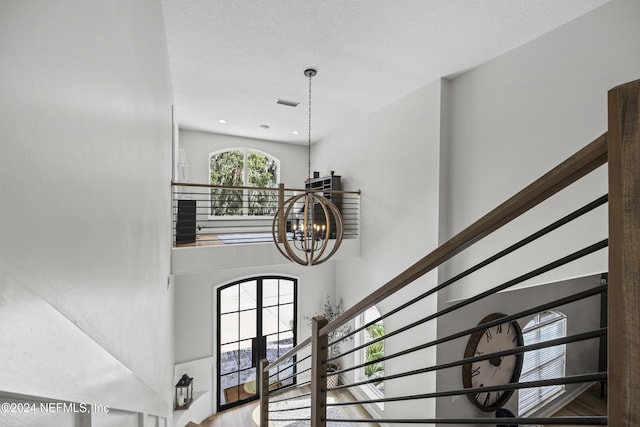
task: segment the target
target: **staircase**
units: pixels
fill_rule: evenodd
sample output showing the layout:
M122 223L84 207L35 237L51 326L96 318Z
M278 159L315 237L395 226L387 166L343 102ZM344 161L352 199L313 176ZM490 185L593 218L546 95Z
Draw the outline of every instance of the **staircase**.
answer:
M632 427L640 424L640 409L635 403L639 397L637 356L640 352L640 313L637 309L640 302L640 206L640 80L609 90L609 130L588 145L369 295L329 323L322 317L314 318L312 336L273 362L261 361L260 426L304 420L283 416L279 403L291 400L283 395L288 389L270 390L269 384L293 378L298 386L309 385L309 415L303 419L313 427L322 427L342 422L329 409L360 405L385 404L384 416L348 419L350 423L491 425L504 424L505 418L497 418L496 410L504 407L512 410L518 390L560 385L567 387L608 380L609 391L608 415L584 413L550 417L516 417L508 420L513 425L608 425ZM581 206L504 248L487 254L486 258L426 289L421 279L504 226L551 198L608 162L609 194ZM554 252L553 236L607 203L609 238L592 241L539 266L497 283L490 283L464 298L440 304L436 312L420 311L425 302L497 262L506 262L532 245L552 244L542 251ZM560 346L577 349L587 346L597 355L598 342L608 341L608 371L595 369L547 379L521 382L519 376L523 355L535 350ZM549 299L532 287L528 293L521 287L547 273L608 249L608 286L598 283ZM563 337L525 346L517 331L520 322L546 310L583 305L599 307L592 317L583 317L584 328L572 331ZM385 381L385 396L353 402L331 402L327 397L330 393L365 386L375 380L360 380L354 373L373 362L353 362L355 352L370 344L385 341L385 350L394 349L375 362L385 362L385 375L375 381ZM386 335L362 345L346 349L338 356L330 358L329 349L384 318ZM333 341L327 338L340 327L352 322L368 308L383 303L386 309L379 319L354 328L350 334ZM608 298L608 315L604 325L600 324L600 297L606 293ZM505 330L515 336L496 347L494 339L503 336ZM338 361L347 366L335 372L327 372L327 365ZM505 300L505 295L515 290L529 298ZM339 376L343 383L334 387L327 386L327 377ZM425 326L438 323L438 334L434 337ZM389 298L406 288L407 299ZM402 338L412 343L403 347L392 345ZM437 355L441 353L454 356L450 361ZM418 318L401 322L418 312ZM459 319L473 319L465 325ZM475 378L485 372L479 384Z

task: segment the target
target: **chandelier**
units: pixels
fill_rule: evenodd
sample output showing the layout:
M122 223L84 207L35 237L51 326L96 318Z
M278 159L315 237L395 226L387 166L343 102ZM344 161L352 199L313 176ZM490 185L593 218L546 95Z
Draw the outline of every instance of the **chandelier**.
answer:
M303 72L309 79L309 104L308 143L308 185L304 193L295 195L284 201L279 207L274 217L272 229L273 238L277 248L287 259L302 265L317 265L329 259L337 250L342 242L343 234L343 222L341 213L335 204L324 196L322 192L311 190L311 80L318 72L310 67Z

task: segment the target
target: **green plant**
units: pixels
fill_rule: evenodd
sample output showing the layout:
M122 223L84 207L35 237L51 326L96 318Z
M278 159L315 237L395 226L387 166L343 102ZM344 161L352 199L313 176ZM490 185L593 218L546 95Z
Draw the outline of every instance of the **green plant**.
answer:
M384 340L380 340L369 345L365 349L365 363L374 362L384 357ZM366 364L365 369L365 376L368 378L376 378L382 376L384 372L384 362ZM368 336L372 341L385 335L384 326L382 323L377 323L367 327L366 329Z
M328 339L329 343L334 343L330 348L330 357L334 357L339 356L341 343L349 341L354 338L348 335L352 332L352 328L350 324L345 324L328 334ZM337 304L333 305L330 295L327 295L323 311L321 315L329 322L334 320L344 313L343 305L343 301L341 298ZM312 322L312 317L304 316L310 326Z

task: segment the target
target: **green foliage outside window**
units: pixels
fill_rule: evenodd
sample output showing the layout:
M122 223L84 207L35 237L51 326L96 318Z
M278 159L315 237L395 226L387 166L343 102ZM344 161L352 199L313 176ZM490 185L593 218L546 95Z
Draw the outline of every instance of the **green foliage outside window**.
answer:
M248 172L247 186L255 187L268 188L276 187L277 183L277 163L275 159L270 158L263 154L254 152L249 152L247 158L247 174ZM274 215L277 207L277 193L273 191L263 190L250 190L248 197L248 215Z
M210 184L228 187L238 187L242 186L251 187L272 188L276 187L278 178L278 163L276 159L262 153L241 149L216 153L210 157ZM251 215L275 215L277 200L277 195L276 191L258 190L226 189L211 189L211 215L218 216L240 216L244 214Z
M367 363L376 361L383 357L384 357L384 339L371 344L365 348L365 360ZM365 375L367 379L373 379L382 377L384 374L384 361L380 362L372 363L365 366ZM374 340L385 335L384 326L382 323L377 323L367 327L366 332L369 340ZM375 383L376 387L379 383Z
M244 153L240 151L226 151L210 157L210 184L232 187L243 186ZM242 190L218 189L211 189L211 214L217 216L241 215L242 211Z

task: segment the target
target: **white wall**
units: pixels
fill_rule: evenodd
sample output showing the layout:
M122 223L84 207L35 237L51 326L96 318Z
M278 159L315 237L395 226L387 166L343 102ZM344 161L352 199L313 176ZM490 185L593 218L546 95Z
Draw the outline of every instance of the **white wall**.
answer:
M447 192L443 200L442 239L449 238L602 134L607 130L607 91L614 86L640 77L640 56L634 53L640 50L640 29L635 18L640 15L640 3L632 0L615 0L537 39L452 80L450 106L448 154L444 167ZM454 271L479 259L481 248L494 249L502 248L507 239L523 235L606 193L606 167L602 167L574 189L568 189L545 204L547 211L536 210L497 238L466 252L454 265ZM454 300L497 275L512 276L516 268L534 267L607 236L605 209L601 210L552 240L548 248L535 247L506 266L487 275L478 275L474 281L448 296ZM606 251L537 281L544 283L606 270Z
M280 183L284 183L287 188L302 189L307 175L307 149L303 146L246 138L189 130L180 130L179 137L179 143L180 149L186 156L189 166L191 182L199 184L209 184L209 157L210 153L225 149L236 148L248 148L266 153L280 160ZM213 232L211 226L219 233L256 232L271 232L272 224L272 219L226 219L222 221L208 221L206 215L202 214L197 217L198 233L206 234ZM185 187L178 191L193 192L194 188ZM197 205L201 206L202 198L201 196ZM198 191L202 194L202 190Z
M161 5L157 0L130 1L63 2L7 0L0 4L0 50L3 60L0 75L1 98L0 153L0 224L0 334L5 344L0 355L0 391L109 405L113 408L167 415L173 386L172 290L168 288L170 259L171 93L168 58ZM133 399L128 389L142 393Z
M92 414L92 420L91 427L139 427L141 424L141 420L139 414L113 410L108 413L100 414Z
M313 158L317 168L336 171L350 188L362 188L361 259L337 262L337 291L348 307L428 253L439 242L443 242L606 131L606 90L640 76L640 31L635 18L640 15L640 2L616 0L546 35L458 77L431 84L313 146ZM438 306L444 308L452 301L523 272L606 237L606 206L545 242L551 246L543 251L538 245L523 252L523 256L508 259L499 267L440 294ZM504 248L505 244L606 193L606 168L601 168L577 187L544 204L552 213L536 210L483 245L478 245L440 271L440 280L483 258L489 249ZM532 286L606 271L606 250L570 267L527 284ZM568 288L563 285L506 292L489 302L499 308L512 310L530 294L552 299ZM432 377L411 382L401 381L385 383L386 395L429 391ZM437 336L477 323L481 318L466 310L447 319ZM403 338L386 341L386 353L408 346L418 334L422 343L435 336L434 324ZM574 325L588 327L594 318L583 318L584 307L568 313ZM414 308L408 317L434 312L436 302L429 300ZM445 389L459 379L458 373L438 375L438 389ZM415 360L387 364L386 372L394 373L419 364ZM443 345L438 354L438 362L456 358L457 350ZM438 416L461 415L454 405L438 404ZM415 288L429 289L436 279L430 275L416 282ZM411 405L387 407L385 416L411 409ZM594 364L594 358L575 363L577 369ZM428 366L434 355L426 355L419 365ZM428 416L432 402L428 402L419 413ZM395 305L390 303L380 305L382 313ZM389 319L384 326L407 322ZM480 304L478 315L489 307Z
M343 177L344 186L351 189L361 189L361 258L353 260L338 261L336 280L338 295L344 297L345 307L350 307L437 247L438 221L441 81L436 81L388 106L342 131L325 139L313 147L313 159L321 169L334 170ZM386 362L385 373L395 373L436 360L433 352L423 352L394 361ZM389 330L413 320L424 313L436 310L435 297L421 303L420 307L385 320L385 327ZM429 381L391 381L385 384L386 396L424 392L430 388ZM399 294L405 297L435 285L436 274L429 274ZM385 341L385 352L392 353L416 341L405 337ZM412 404L399 403L385 405L385 417L400 416ZM426 339L435 337L435 324L411 332ZM378 306L381 314L398 305L399 296Z
M303 318L322 311L326 295L335 296L335 260L310 268L287 262L272 244L253 244L249 245L214 246L201 248L174 248L173 271L176 275L175 328L175 347L176 374L203 375L208 369L211 378L193 378L197 393L209 393L211 410L215 412L217 399L216 386L216 306L216 290L219 286L244 278L269 274L298 278L298 341L309 337L310 330ZM180 148L186 151L192 183L209 183L209 154L220 149L239 147L256 149L280 159L280 180L289 188L304 188L304 181L307 176L307 147L189 130L180 129ZM357 255L359 248L358 241L343 242L342 254Z
M215 355L215 337L216 289L224 284L250 277L268 275L281 275L298 279L298 317L300 329L299 341L309 336L310 330L302 318L321 311L327 294L334 295L334 267L330 261L319 266L307 267L291 263L266 267L262 266L251 268L233 269L176 276L176 315L175 358L177 364Z
M209 184L209 154L222 149L233 148L252 148L270 154L280 160L280 182L284 183L289 188L304 188L304 181L307 176L307 146L287 144L233 136L216 134L198 131L180 129L180 148L186 150L191 174L192 183Z
M337 279L346 303L352 303L381 285L437 246L439 160L440 82L437 81L395 102L387 107L315 145L312 154L315 163L322 169L335 170L342 178L344 188L361 189L361 260L339 262Z
M449 81L434 82L313 146L312 169L341 174L345 188L362 190L361 258L336 262L335 275L336 291L348 308L472 222L606 130L606 91L615 85L639 77L640 60L637 54L640 37L634 17L640 16L640 3L629 0L614 1L532 42ZM213 303L216 287L231 280L266 271L263 267L177 277L176 328L187 335L176 337L176 361L210 357L213 351ZM436 310L479 288L498 281L497 273L512 277L515 270L539 265L570 249L565 242L580 246L584 241L593 242L607 231L601 210L552 242L554 251L529 250L524 258L508 261L500 271L473 279L456 289L421 303L409 312L384 322L389 329ZM477 323L488 311L521 310L519 303L552 299L589 284L586 278L502 293L492 300L439 323L438 337ZM505 241L547 222L606 192L603 169L577 188L549 203L552 215L537 211L488 242L484 248L503 248ZM532 284L587 275L606 270L605 253ZM385 386L387 395L422 393L435 389L435 376L409 381L390 381ZM435 323L385 343L388 354L414 344L416 335L421 343L436 337ZM426 352L386 365L386 371L393 374L414 366L427 366L437 360L433 352ZM594 301L566 309L571 327L589 328L596 318L583 316L594 309ZM438 416L462 416L474 409L467 401L438 402ZM443 278L483 256L476 248L441 271ZM186 144L194 177L207 175L195 170L193 156L206 159L212 142L205 142L203 149L194 148L201 143ZM594 353L590 347L571 354L574 369L591 369L595 359L579 356ZM454 359L464 346L464 339L440 348L437 361ZM436 275L431 273L400 294L407 297L436 284ZM438 389L460 386L458 371L437 376ZM386 406L384 415L390 417L415 410L415 403ZM420 406L420 415L427 416L435 412L435 401ZM399 296L378 306L382 313L397 305ZM270 270L283 274L288 270L277 267ZM211 325L196 331L191 325ZM182 132L182 143L190 132Z
M439 336L443 337L477 325L483 318L492 313L512 314L598 286L600 277L596 275L515 291L500 293L493 297L463 308L464 315L450 314L445 316L439 321L438 330ZM600 296L595 296L556 308L567 316L567 336L600 328ZM599 339L570 343L566 347L566 376L572 375L598 372ZM437 398L437 413L439 418L457 418L494 417L495 413L484 413L471 404L465 396ZM463 357L469 337L464 337L438 345L438 363L445 363L459 360ZM438 392L463 388L461 366L440 371L437 376L437 384ZM517 391L505 406L515 414L519 413ZM533 316L519 319L519 324L523 329ZM567 393L578 386L569 384L566 388ZM543 414L548 417L553 414Z
M442 165L441 241L445 241L607 130L607 91L616 85L640 78L640 27L636 24L640 11L640 2L628 0L613 1L537 39L450 81L444 121L447 135ZM507 257L494 267L482 271L439 295L439 308L444 308L451 302L498 284L607 236L606 206L516 255ZM600 252L527 283L538 287L502 293L475 308L466 309L439 322L438 335L443 336L476 324L485 315L496 310L510 315L524 308L523 300L529 305L558 298L570 289L577 289L591 277L570 281L607 270L607 251ZM567 190L504 229L486 242L472 247L441 270L441 280L460 271L533 231L606 193L606 167L602 167L576 187ZM597 322L598 310L585 303L567 309L570 329L577 326L586 330ZM465 399L454 401L446 398L438 402L438 416L473 416L480 413ZM568 366L585 371L593 367L597 357L597 349L582 348L577 359L570 357ZM460 342L438 347L438 362L442 363L463 355L465 342ZM438 374L438 390L461 387L460 373L444 371ZM508 404L512 409L518 402L514 399Z
M317 266L309 267L290 263L279 265L247 267L180 275L176 276L175 325L175 345L176 375L180 376L184 373L194 377L194 391L199 392L212 392L212 410L215 411L217 399L216 387L217 377L215 357L217 352L215 337L217 329L216 307L217 289L221 286L241 279L265 275L274 275L298 278L298 303L297 307L298 343L310 336L310 329L305 320L305 315L310 317L322 312L327 295L335 296L335 263L330 261ZM203 371L203 367L211 367L212 378L197 378L194 373Z

